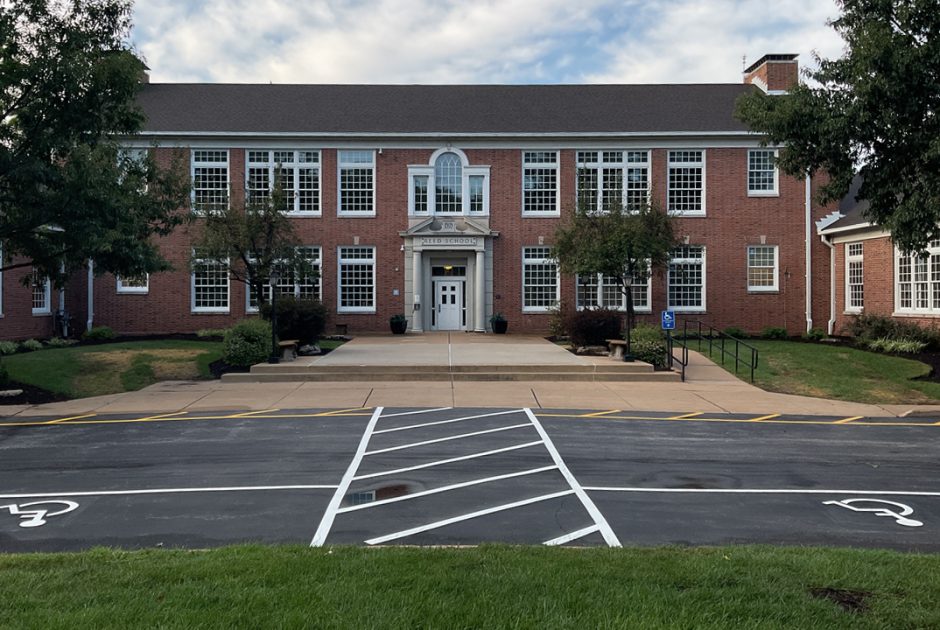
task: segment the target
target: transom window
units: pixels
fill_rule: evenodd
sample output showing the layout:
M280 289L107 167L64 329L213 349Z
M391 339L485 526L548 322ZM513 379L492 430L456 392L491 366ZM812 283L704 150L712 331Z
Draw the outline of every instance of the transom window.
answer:
M649 151L577 151L577 197L579 206L601 212L613 206L636 210L649 204Z
M775 163L776 151L771 149L748 150L748 195L753 196L773 196L778 194L778 173Z
M225 313L229 312L229 277L228 262L218 261L198 258L198 252L194 252L191 280L192 284L192 312Z
M600 274L577 275L577 308L606 308L627 311L627 298L616 277ZM641 276L634 278L631 288L634 310L638 312L650 312L650 274L646 273Z
M688 312L705 311L705 246L686 245L676 248L673 252L668 271L668 305L672 309Z
M557 263L551 256L551 251L549 247L524 247L523 252L523 312L545 312L557 303L560 298L559 291L559 277Z
M668 210L679 214L692 215L705 215L704 192L705 188L704 169L704 151L699 150L668 151L668 187L667 202Z
M464 152L455 149L448 149L435 152L427 165L409 165L409 213L414 216L445 215L486 215L489 211L489 166L470 165Z
M370 150L338 151L339 185L339 214L346 216L375 216L375 152Z
M897 311L904 312L934 314L940 313L940 239L929 242L926 256L897 253L897 274L896 297Z
M295 269L291 269L285 264L274 265L278 275L276 286L279 296L288 296L303 299L322 299L320 278L321 270L321 248L314 246L298 247L298 252L305 258L310 267L309 271L305 270L301 273ZM257 312L258 308L256 296L249 286L248 295L247 312ZM266 300L270 301L272 296L270 283L266 283L262 289Z
M144 274L139 276L132 276L126 277L118 276L116 279L116 289L117 293L137 294L145 294L149 292L149 274Z
M747 251L747 285L748 291L755 292L778 291L778 248L774 245L761 245L759 246L748 246Z
M846 248L846 312L862 312L864 305L864 259L863 242L847 243Z
M558 215L560 211L558 189L558 176L559 164L557 151L523 151L523 215Z
M192 150L192 169L193 191L192 203L194 212L200 214L216 211L227 210L229 201L229 191L228 150Z
M338 259L338 312L359 312L375 313L375 247L340 247Z
M279 172L279 182L283 195L281 211L295 216L315 216L320 214L320 151L298 150L251 150L247 152L246 189L249 203L254 202L261 203L268 199L275 186L275 178Z

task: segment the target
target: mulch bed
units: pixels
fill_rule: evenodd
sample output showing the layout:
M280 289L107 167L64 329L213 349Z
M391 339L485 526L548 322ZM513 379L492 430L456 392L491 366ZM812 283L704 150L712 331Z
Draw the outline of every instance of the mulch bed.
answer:
M63 394L51 392L34 386L13 381L8 381L8 384L0 388L0 390L15 390L20 389L24 391L20 394L15 396L6 396L0 397L0 412L3 405L43 404L70 400L69 397Z

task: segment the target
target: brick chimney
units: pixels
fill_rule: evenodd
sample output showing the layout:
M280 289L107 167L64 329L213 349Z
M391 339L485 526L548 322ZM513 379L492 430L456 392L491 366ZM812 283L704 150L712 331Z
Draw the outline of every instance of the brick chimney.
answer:
M744 70L744 83L758 86L765 92L772 94L777 94L786 92L792 87L798 83L799 78L797 58L798 54L766 54Z

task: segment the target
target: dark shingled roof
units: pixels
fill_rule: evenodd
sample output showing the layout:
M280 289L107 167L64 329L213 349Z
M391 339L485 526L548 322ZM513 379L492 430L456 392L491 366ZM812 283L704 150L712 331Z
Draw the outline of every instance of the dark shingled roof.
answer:
M824 232L829 230L849 228L857 226L860 227L865 227L869 222L864 213L868 210L869 204L868 200L857 200L856 197L861 187L862 179L860 176L856 176L853 180L849 190L845 196L840 200L839 212L845 215L825 228Z
M736 98L755 87L743 84L647 85L280 85L258 84L147 84L142 87L138 100L148 118L143 132L199 132L369 134L378 133L433 134L592 133L744 132L747 128L733 117Z

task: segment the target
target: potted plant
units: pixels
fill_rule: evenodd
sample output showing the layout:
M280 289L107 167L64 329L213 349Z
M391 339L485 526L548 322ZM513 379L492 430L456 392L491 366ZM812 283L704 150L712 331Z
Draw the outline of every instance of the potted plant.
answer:
M404 334L407 329L407 317L403 314L399 313L394 315L390 318L390 329L393 334Z
M504 316L500 313L494 313L490 318L492 329L495 334L505 334L507 331L508 323Z

